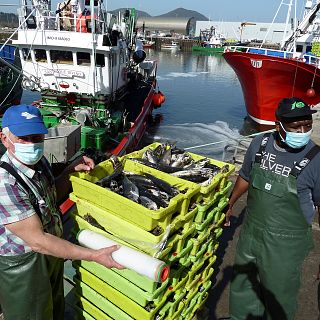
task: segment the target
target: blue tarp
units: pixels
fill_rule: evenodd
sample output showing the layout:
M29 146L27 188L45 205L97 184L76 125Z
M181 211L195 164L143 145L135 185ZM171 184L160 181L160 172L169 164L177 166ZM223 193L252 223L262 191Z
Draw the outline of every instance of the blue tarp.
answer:
M271 56L279 57L283 58L285 56L285 52L273 50L259 49L250 48L249 51L250 53L261 54Z
M10 62L10 61L13 62L15 58L14 53L16 48L13 46L9 45L5 45L1 51L0 52L0 57ZM1 48L1 44L0 46Z

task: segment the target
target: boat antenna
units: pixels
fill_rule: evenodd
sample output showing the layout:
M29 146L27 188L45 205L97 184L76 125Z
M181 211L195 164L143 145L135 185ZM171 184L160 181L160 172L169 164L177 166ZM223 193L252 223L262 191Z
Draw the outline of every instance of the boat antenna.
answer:
M277 17L282 6L282 5L290 5L292 4L292 0L290 2L290 4L285 4L284 1L285 0L282 0L277 10L269 27L262 42L260 46L261 49L263 47L261 46L265 43L271 29L271 28L273 25L275 21L275 20ZM286 33L286 29L284 32L284 37ZM288 15L287 18L288 20ZM287 24L286 27L287 29Z

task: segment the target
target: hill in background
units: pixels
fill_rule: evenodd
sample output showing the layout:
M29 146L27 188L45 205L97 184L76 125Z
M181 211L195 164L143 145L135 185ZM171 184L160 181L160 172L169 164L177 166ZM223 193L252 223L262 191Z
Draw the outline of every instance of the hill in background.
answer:
M196 11L184 9L185 8L178 8L165 14L160 15L157 17L195 17L193 18L197 21L208 21L209 19L203 15Z
M12 13L8 13L0 12L0 26L6 27L13 28L18 26L18 17L16 14Z
M193 17L197 21L208 21L209 19L203 15L196 11L184 9L185 8L178 8L174 10L164 14L156 16L154 17ZM151 17L151 15L146 12L137 10L137 16L140 17ZM115 14L120 11L122 12L126 10L126 8L121 8L111 11L111 12Z
M136 10L137 16L138 17L150 17L150 15L146 12L138 10ZM128 9L126 8L119 8L114 10L108 11L111 13L116 14L120 11L122 13L126 10Z

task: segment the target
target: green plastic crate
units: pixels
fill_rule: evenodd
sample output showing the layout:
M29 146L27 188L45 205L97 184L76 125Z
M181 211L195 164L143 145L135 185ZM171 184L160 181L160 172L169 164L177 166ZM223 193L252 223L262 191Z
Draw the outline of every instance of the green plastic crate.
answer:
M189 211L189 204L191 196L198 192L198 186L193 183L186 184L184 180L170 176L156 170L149 170L150 168L140 165L131 161L125 161L124 168L125 171L133 172L138 174L149 173L154 175L158 178L162 179L174 187L178 188L180 193L170 200L168 207L155 210L150 210L137 203L107 189L96 185L95 182L108 175L112 174L114 170L111 162L108 160L99 164L89 173L73 173L70 177L72 184L74 194L80 198L88 201L126 220L135 224L148 231L160 226L164 230L171 222L172 218L179 214L186 215Z
M198 212L196 216L195 217L195 222L200 223L202 223L206 218L207 213L213 208L211 207L218 207L222 209L229 203L225 201L230 199L227 198L228 193L232 186L232 182L228 182L224 188L220 191L215 193L213 197L209 200L205 202L205 201L196 204L198 208Z

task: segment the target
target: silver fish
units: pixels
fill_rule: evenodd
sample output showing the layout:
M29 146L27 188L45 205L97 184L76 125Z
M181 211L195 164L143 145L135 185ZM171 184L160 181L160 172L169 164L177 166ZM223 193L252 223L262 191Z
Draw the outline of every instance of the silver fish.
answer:
M123 192L124 196L138 203L139 201L139 191L138 187L134 184L124 175L123 178Z
M156 203L149 198L145 196L140 196L140 201L141 205L142 205L147 208L151 210L158 210L158 207Z

